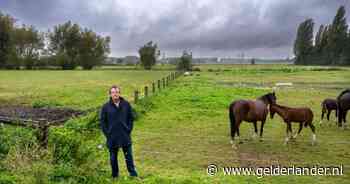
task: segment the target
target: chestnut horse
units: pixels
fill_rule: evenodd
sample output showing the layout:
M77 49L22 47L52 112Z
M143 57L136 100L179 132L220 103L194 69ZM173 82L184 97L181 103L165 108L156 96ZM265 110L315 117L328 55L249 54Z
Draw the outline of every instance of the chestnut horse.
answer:
M260 138L262 138L263 132L264 123L265 123L268 112L268 107L267 109L268 104L271 104L276 102L276 97L274 91L273 93L269 93L262 96L258 98L254 101L255 100L237 100L231 103L229 107L229 113L231 133L231 143L233 143L235 135L236 133L238 137L240 136L239 129L241 122L244 121L253 123L254 127L255 134L253 135L257 135L258 130L257 129L257 121L261 121L260 136ZM243 143L240 140L239 143Z
M294 108L283 106L276 104L271 104L270 107L270 116L272 120L276 112L284 121L287 125L286 132L287 132L287 136L285 140L285 144L288 143L288 142L290 138L290 134L292 134L292 127L291 123L294 122L299 123L299 128L298 133L297 133L293 136L294 140L300 133L304 125L305 127L309 126L310 127L313 133L312 138L312 144L314 144L316 140L315 127L312 123L313 119L313 113L311 109L309 108Z

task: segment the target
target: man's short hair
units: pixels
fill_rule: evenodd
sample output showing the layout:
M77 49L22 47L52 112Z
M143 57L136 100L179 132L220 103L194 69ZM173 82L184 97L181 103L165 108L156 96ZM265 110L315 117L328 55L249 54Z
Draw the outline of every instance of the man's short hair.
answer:
M114 87L114 89L118 89L120 93L120 87L116 85L112 85L109 89L109 94L111 94L111 91Z

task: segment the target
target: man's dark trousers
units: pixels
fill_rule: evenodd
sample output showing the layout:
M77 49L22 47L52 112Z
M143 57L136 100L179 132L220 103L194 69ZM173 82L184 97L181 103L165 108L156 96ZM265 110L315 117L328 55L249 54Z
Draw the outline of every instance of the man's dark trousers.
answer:
M130 143L129 145L121 147L123 151L128 171L130 176L137 176L137 173L135 169L132 152L132 146ZM118 177L119 175L118 159L118 155L119 147L115 147L117 148L110 149L110 160L112 171L112 177Z

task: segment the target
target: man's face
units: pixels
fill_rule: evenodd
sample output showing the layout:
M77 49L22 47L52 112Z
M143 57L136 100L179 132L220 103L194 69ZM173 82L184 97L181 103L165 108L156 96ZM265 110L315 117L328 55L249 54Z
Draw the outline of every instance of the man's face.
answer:
M112 99L112 100L116 101L119 100L120 94L120 90L117 88L112 88L110 91L110 95Z

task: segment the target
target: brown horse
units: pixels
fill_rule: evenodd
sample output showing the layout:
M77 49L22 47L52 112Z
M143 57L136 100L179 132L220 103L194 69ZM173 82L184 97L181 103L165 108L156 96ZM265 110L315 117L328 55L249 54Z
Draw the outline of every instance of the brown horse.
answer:
M231 143L233 143L235 135L236 133L239 138L240 133L239 132L239 128L242 121L250 122L254 124L255 137L257 134L257 121L261 121L260 136L260 138L262 138L263 132L264 123L265 123L268 112L268 107L267 109L268 104L271 104L276 102L276 97L274 91L273 93L269 93L262 96L258 98L255 101L251 100L237 100L231 103L229 107L229 113L231 133ZM239 143L243 143L240 140Z
M325 114L327 113L327 119L329 122L330 115L333 110L335 110L335 115L337 118L337 100L328 98L324 100L321 105L322 109L322 112L320 124L322 123L323 119Z
M342 126L342 122L346 123L346 120L347 112L350 108L350 89L345 89L347 90L342 91L338 97L337 96L338 114L338 126L340 127Z
M305 127L309 126L310 127L313 133L312 140L312 144L314 144L316 140L315 129L314 125L312 124L313 118L313 113L311 109L309 108L294 108L283 106L276 104L271 104L270 107L270 116L272 120L276 112L284 121L287 125L286 132L287 132L287 136L285 140L285 144L288 143L288 142L290 138L290 134L292 134L292 127L291 123L294 122L299 123L299 128L298 133L293 136L293 138L296 138L300 133L304 125Z

